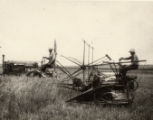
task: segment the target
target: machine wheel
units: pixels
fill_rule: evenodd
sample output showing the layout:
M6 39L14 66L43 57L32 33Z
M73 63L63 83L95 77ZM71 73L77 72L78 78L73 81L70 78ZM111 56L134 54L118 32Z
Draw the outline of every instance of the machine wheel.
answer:
M127 83L130 90L131 89L132 91L136 91L138 89L139 85L137 81L135 80L133 80Z
M129 84L128 82L126 87L128 87L126 89L128 102L130 104L132 104L134 99L134 93L132 92L134 92L132 88L131 90L131 85L133 88L134 82L132 85L129 81Z
M42 77L42 74L38 71L31 71L27 73L26 76L31 77Z

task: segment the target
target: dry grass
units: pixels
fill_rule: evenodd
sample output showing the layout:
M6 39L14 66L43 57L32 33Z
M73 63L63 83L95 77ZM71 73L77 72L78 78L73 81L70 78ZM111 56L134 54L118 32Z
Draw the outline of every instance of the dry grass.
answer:
M86 104L78 104L74 103L70 104L63 102L74 93L66 89L60 88L55 85L54 82L58 82L54 79L29 78L24 76L20 77L8 76L2 77L0 80L0 109L1 107L0 118L2 120L12 120L10 119L19 120L75 120L73 119L82 120L138 120L153 120L153 87L152 89L153 83L153 75L149 74L146 74L143 76L139 74L139 80L140 86L136 93L136 97L134 102L132 106L109 106L95 105L94 103Z

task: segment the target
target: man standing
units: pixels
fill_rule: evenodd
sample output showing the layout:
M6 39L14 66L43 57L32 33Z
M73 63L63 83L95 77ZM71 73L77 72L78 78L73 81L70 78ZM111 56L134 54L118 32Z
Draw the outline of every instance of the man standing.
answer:
M119 61L126 60L130 60L131 62L131 64L129 65L120 65L121 69L120 67L120 73L124 76L125 76L127 71L129 70L133 70L138 69L139 66L138 61L139 61L134 49L130 49L129 54L130 52L130 56L126 58L121 57L119 60Z
M42 66L41 70L44 72L45 72L47 68L53 68L55 63L55 54L53 50L54 49L49 49L49 57L42 57L48 60L48 63L43 65Z

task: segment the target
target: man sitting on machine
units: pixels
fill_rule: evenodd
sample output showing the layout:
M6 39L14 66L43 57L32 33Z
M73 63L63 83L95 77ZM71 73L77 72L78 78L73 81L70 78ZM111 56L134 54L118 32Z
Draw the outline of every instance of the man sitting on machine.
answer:
M55 54L53 50L54 49L49 49L49 57L42 57L48 60L48 63L43 65L42 65L41 69L44 73L45 72L47 68L53 68L55 63Z
M139 65L138 62L138 58L136 54L134 49L132 49L129 51L130 55L130 56L126 58L121 57L119 60L119 61L126 60L130 60L131 62L131 64L129 65L121 65L120 63L120 68L119 73L120 71L121 76L125 77L127 72L127 71L132 70L138 69Z

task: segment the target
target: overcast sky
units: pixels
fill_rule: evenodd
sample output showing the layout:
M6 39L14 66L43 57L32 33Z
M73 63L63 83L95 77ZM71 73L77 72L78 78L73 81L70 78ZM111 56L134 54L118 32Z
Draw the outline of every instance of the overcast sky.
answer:
M89 43L93 43L94 48L94 59L99 58L105 55L105 54L109 54L113 59L118 60L121 56L125 57L129 55L128 50L134 47L140 59L146 59L148 64L153 64L153 2L104 2L83 1L85 2L73 1L53 2L50 0L0 0L0 46L3 48L0 48L0 56L2 53L6 54L6 59L9 60L36 61L41 61L42 56L48 55L48 48L53 47L53 42L56 38L57 44L57 52L61 55L69 56L74 57L82 61L83 42L81 41L84 39ZM58 57L59 60L64 64L70 64L72 63L66 62L62 58Z

